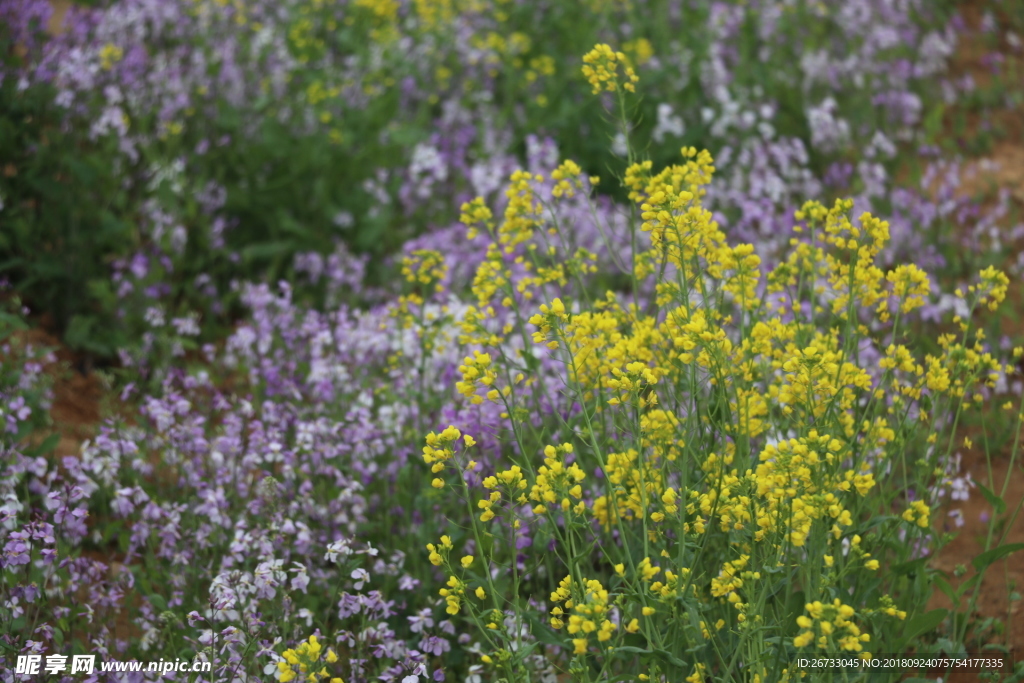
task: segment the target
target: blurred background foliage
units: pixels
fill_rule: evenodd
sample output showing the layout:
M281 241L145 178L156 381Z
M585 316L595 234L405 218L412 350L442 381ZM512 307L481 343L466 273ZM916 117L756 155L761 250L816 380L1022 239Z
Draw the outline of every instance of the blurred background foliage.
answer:
M293 281L300 297L322 301L327 289L296 276L297 257L304 254L364 256L368 283L386 287L393 274L388 257L416 234L456 222L461 201L494 191L527 153L530 136L550 137L589 174L617 177L626 161L609 150L617 132L579 74L580 56L598 41L624 51L642 76L641 95L634 100L632 143L658 167L674 161L681 145L707 148L729 166L721 181L744 196L712 204L727 225L752 221L765 234L784 229L792 209L813 189L826 201L839 194L864 194L885 214L892 195L872 192L859 164L880 133L898 152L877 156L883 173L894 178L903 167L920 177L919 149L941 145L945 154L983 151L1008 132L995 126L967 132L967 111L1019 104L1020 87L1005 88L1019 73L1007 67L982 88L957 89L942 70L952 51L960 6L952 1L917 3L886 42L875 29L854 24L839 3L586 0L582 2L323 0L256 1L174 0L147 18L147 3L131 0L73 5L56 36L46 34L48 4L31 0L0 24L3 77L0 83L0 272L68 345L106 363L121 349L154 352L147 312L156 304L169 315L197 313L207 339L217 335L239 312L234 283L247 280ZM993 15L999 26L1020 31L1020 2L1001 2ZM761 157L785 189L755 190L765 183L742 150ZM833 115L834 140L823 140L822 110ZM598 189L624 200L611 177ZM814 59L831 65L814 76ZM938 61L934 68L916 68L929 58ZM962 136L943 135L952 124Z

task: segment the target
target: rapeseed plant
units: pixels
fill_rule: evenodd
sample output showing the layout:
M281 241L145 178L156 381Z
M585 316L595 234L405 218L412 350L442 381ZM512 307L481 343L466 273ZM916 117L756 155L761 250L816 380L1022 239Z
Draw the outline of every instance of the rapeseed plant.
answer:
M287 683L297 678L301 681L313 683L329 678L327 664L332 664L338 661L338 655L330 648L325 650L314 634L294 649L286 649L282 654L283 660L277 663L277 678L283 683ZM329 683L343 683L342 678L332 677Z
M630 162L623 180L648 240L632 259L633 290L596 300L574 297L564 281L530 278L557 264L530 243L534 235L554 231L544 211L585 188L579 165L566 160L553 171L550 198L539 193L540 174L512 174L504 223L496 229L482 197L462 206L470 238L486 232L492 243L473 283L478 305L462 340L469 348L456 389L472 404L500 403L515 438L511 467L483 477L484 496L464 484L447 490L474 499L478 516L466 541L479 555L462 564L513 572L513 582L476 589L486 607L464 599L471 586L453 573L442 591L451 612L465 609L493 649L479 660L508 680L526 680L522 630L501 628L492 612L503 610L541 642L562 644L562 665L572 680L749 680L820 679L793 667L796 653L815 652L863 657L904 647L904 622L922 614L928 595L911 569L941 542L930 523L938 500L933 478L952 453L936 445L935 432L952 438L956 417L1010 368L1003 368L968 323L938 339L942 354L921 356L903 321L930 295L929 278L915 263L886 269L878 260L889 239L889 223L867 213L851 219L852 201L808 202L798 212L788 254L766 272L752 244L731 244L701 200L715 172L710 153L683 147L682 162L656 172L649 161ZM584 73L596 92L631 90L636 80L623 55L601 44L585 57ZM573 408L539 427L515 406L530 405L541 372L551 372ZM997 308L1006 295L1007 276L990 267L968 291L964 306ZM519 575L517 556L542 547L558 558L527 560L533 575ZM859 359L863 341L886 349L874 369ZM451 569L446 556L461 549L429 546L431 562ZM525 527L535 540L525 549L515 545L516 533ZM502 327L472 334L504 310ZM508 351L516 339L534 345L512 356ZM431 433L425 453L432 463L437 437ZM538 445L557 431L562 445ZM533 591L560 577L547 596Z

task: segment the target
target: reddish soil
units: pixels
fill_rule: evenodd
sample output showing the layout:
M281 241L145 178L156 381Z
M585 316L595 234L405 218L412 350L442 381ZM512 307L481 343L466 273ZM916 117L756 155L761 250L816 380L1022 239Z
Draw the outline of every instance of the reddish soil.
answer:
M984 575L973 614L979 619L993 617L1001 620L1006 631L1000 637L988 638L989 642L1001 643L1011 648L1015 661L1024 660L1024 602L1008 600L1011 592L1024 593L1024 554L1019 553L991 565ZM946 510L962 509L965 523L951 543L944 548L929 565L942 572L955 588L976 574L970 560L984 551L989 528L989 520L996 516L993 509L978 490L974 490L969 500L947 506ZM983 483L998 494L1007 480L1009 458L1004 456L993 458L991 480L983 454L973 453L965 464L964 471L969 472L974 480ZM1008 520L1018 503L1024 496L1024 474L1019 457L1003 498L1008 505L1002 519ZM1024 515L1018 515L1013 525L1006 532L1004 543L1024 543ZM953 607L948 597L936 589L928 609ZM957 672L950 680L958 683L979 680L973 676ZM965 566L967 571L959 580L953 577L958 564ZM965 611L972 592L970 589L962 600L960 610ZM948 528L953 526L947 518L936 522ZM1000 537L996 534L988 547L995 547ZM975 653L981 650L980 643L968 649Z
M80 365L80 358L52 335L39 328L34 328L20 335L23 341L37 347L44 347L54 350L58 361L45 369L53 381L53 401L50 412L52 431L39 436L40 440L55 432L61 435L54 454L58 458L79 453L82 443L94 435L101 419L101 408L104 398L104 388L99 376L92 372L84 373L74 368Z

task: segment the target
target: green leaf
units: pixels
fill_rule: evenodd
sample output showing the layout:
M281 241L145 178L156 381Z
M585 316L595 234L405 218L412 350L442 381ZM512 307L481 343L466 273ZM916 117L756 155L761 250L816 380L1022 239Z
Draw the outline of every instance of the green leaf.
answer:
M110 328L101 329L100 320L94 315L74 315L71 319L65 334L65 341L71 348L89 351L102 356L112 352L111 344L103 342L104 338L109 339Z
M953 604L954 609L959 608L959 597L955 592L951 585L943 576L936 574L934 577L935 582L939 589L950 599Z
M938 102L926 116L923 125L925 132L930 139L934 139L941 131L945 110L945 105Z
M784 635L789 636L795 636L799 628L796 620L804 612L806 601L804 591L797 591L790 595L785 607L782 629Z
M20 257L14 257L1 262L0 263L0 272L1 272L13 269L23 265L27 261Z
M131 545L131 535L128 529L123 529L118 536L118 544L121 552L127 553L127 552Z
M59 442L60 440L60 434L56 433L49 436L40 444L31 450L30 454L34 457L47 454L53 451Z
M531 613L527 613L526 618L530 625L531 634L539 641L545 644L561 648L565 647L565 643L559 638L554 630L542 623L536 615Z
M28 325L18 316L13 315L0 311L0 325L9 326L10 329L17 330L23 330L28 329Z
M1011 650L1006 646L1002 644L998 643L990 643L982 646L982 651L991 651L998 652L1004 654L1010 654Z
M293 242L289 241L277 241L273 242L267 242L251 245L244 248L241 253L242 256L245 261L251 263L252 261L270 259L284 254L293 249Z
M892 571L898 576L909 575L916 573L930 558L926 556L920 558L899 564L893 567Z
M958 598L962 597L973 585L979 581L981 577L981 573L976 573L961 584L956 591Z
M674 666L679 667L685 667L686 663L665 650L656 648L652 649L647 649L631 646L622 646L615 649L616 651L634 653L642 655L653 656L668 662Z
M1005 501L981 483L977 483L978 487L987 501L992 505L997 515L1000 515L1004 513L1006 509L1006 505Z
M152 605L157 609L158 614L168 610L167 603L164 597L158 594L154 593L149 596L149 600Z
M903 652L906 646L916 638L935 629L947 616L949 610L941 609L936 609L913 618L905 625L903 636L899 645L892 651L897 652Z
M662 649L654 649L654 653L671 664L678 667L685 667L687 664L667 651Z
M280 228L282 232L292 235L298 239L308 241L310 237L310 230L294 218L289 211L282 209L277 212L277 224Z
M974 558L972 562L973 566L980 572L996 561L1010 554L1024 549L1024 543L1017 543L1013 544L1009 544L997 547L985 552Z

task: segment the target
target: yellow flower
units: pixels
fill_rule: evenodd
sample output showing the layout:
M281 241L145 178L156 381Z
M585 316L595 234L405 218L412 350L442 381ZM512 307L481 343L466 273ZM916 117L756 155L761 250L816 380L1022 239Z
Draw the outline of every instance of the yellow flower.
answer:
M314 681L328 676L327 669L320 664L320 658L323 648L316 636L312 635L306 641L299 644L296 648L285 650L282 654L284 661L276 662L279 673L279 680L287 682L295 679L297 675L295 667L301 672L308 675L307 680ZM324 658L326 662L333 663L338 661L338 657L332 649L328 649Z
M123 50L119 47L109 42L100 49L99 54L102 69L107 70L111 70L114 64L120 61L123 56Z
M583 74L591 85L593 94L597 94L603 90L617 92L620 88L631 92L635 91L635 84L639 79L630 65L625 54L621 52L616 52L606 44L598 44L583 57L584 65L582 69ZM624 69L624 76L619 76L618 71L620 64Z
M296 677L294 670L290 667L288 663L279 661L277 664L278 669L280 673L279 680L286 683L292 680Z

